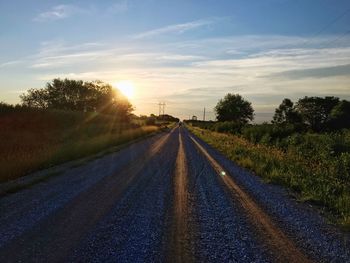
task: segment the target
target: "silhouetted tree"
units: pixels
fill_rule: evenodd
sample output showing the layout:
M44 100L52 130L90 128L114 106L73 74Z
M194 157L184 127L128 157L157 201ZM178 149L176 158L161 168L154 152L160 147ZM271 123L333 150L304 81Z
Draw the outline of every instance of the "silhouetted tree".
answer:
M251 105L251 103L245 100L238 94L232 94L228 93L225 97L218 102L214 110L215 110L216 116L218 121L233 121L239 124L244 124L254 119L253 118L254 111Z
M49 95L47 90L45 89L29 89L26 94L19 95L23 105L26 106L33 108L39 108L44 109L49 107Z
M289 99L285 98L279 106L279 107L275 109L275 114L274 114L272 123L279 124L287 123L292 124L299 123L303 120L302 119L300 115L295 109L293 102Z
M350 128L350 101L345 100L341 100L337 105L335 105L330 114L330 119L329 124L331 128L335 129Z
M332 109L338 104L339 100L340 99L332 96L323 98L319 97L306 97L298 100L296 107L297 111L302 115L303 121L307 123L313 130L318 131L324 129L326 124L329 120Z
M29 89L26 94L21 95L22 104L33 108L70 110L74 111L93 112L93 111L110 114L116 114L121 118L125 118L130 114L133 109L129 101L110 85L101 81L85 82L79 80L59 79L55 79L51 82L47 83L45 88L39 89Z

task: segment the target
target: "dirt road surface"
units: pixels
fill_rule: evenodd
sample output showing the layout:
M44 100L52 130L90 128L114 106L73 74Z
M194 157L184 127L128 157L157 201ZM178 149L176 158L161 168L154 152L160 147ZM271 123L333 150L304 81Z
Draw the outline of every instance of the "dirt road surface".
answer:
M181 126L129 146L119 151L66 170L60 175L41 182L21 191L0 198L0 262L350 262L350 246L349 235L328 224L314 208L296 201L281 187L267 184L251 173L236 165Z

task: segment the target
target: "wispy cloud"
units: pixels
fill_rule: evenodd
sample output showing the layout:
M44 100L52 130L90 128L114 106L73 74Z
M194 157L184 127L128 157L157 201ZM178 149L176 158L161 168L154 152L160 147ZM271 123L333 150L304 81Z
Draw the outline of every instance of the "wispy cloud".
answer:
M170 33L173 33L180 34L190 30L196 29L201 27L210 25L214 23L217 19L201 19L203 20L198 20L180 24L176 24L163 27L144 32L138 34L132 37L136 38L134 39L139 39L152 37L158 35Z
M285 96L295 100L306 95L322 96L327 95L332 95L350 99L349 94L350 75L349 70L350 46L318 48L319 43L330 41L334 36L321 38L311 47L307 47L303 44L308 38L271 36L242 36L166 43L162 42L149 44L145 41L134 41L126 40L118 43L118 49L114 43L92 43L70 44L58 40L42 43L40 50L29 58L26 65L32 69L40 81L47 81L56 77L63 77L91 80L98 79L112 83L128 78L134 82L138 89L137 93L140 100L135 103L136 107L145 112L153 112L153 101L169 99L168 108L174 107L174 115L179 114L178 107L180 103L184 113L192 111L184 108L197 108L189 105L195 100L197 107L204 105L209 109L215 106L217 100L229 92L240 93L252 102L257 112L272 112Z
M289 79L295 79L316 78L326 78L336 76L350 76L350 64L346 64L346 65L335 66L331 67L317 67L308 69L300 70L293 70L281 72L271 75L271 77L275 77Z
M123 13L127 11L128 11L129 7L129 1L127 0L120 0L110 6L107 11L109 12L107 13L116 14Z
M37 22L41 22L58 20L67 18L77 13L82 12L83 12L83 9L77 7L72 5L58 5L53 7L49 10L41 13L36 16L33 20Z
M24 62L23 60L11 60L13 61L8 61L0 64L0 68L10 67L16 65L20 64Z

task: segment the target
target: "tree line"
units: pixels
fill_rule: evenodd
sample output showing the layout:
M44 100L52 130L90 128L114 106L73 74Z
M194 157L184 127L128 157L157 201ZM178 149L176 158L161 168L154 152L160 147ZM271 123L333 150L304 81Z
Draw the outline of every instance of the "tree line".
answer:
M334 96L318 97L311 97L305 96L294 103L286 97L279 106L275 110L272 123L278 125L282 125L289 124L303 126L307 127L317 132L321 131L334 130L345 128L350 128L350 101L340 99ZM220 122L230 121L241 127L254 119L254 110L250 102L244 99L241 95L228 93L224 98L219 101L214 109L216 114L217 120Z
M57 78L47 83L44 88L36 89L31 89L20 96L21 104L12 108L20 108L41 109L45 110L54 109L70 111L91 112L96 112L104 114L113 114L122 119L127 119L130 115L133 109L132 106L125 96L122 95L118 90L113 88L110 84L99 81L88 81L65 79L61 79ZM9 109L10 105L1 104L3 110Z

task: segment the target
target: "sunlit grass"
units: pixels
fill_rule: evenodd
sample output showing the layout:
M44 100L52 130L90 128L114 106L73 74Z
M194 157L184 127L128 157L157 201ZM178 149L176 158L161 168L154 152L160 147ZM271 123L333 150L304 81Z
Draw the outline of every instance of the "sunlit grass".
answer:
M252 143L241 137L234 135L220 133L189 126L189 129L195 134L210 144L239 165L248 169L254 172L268 182L279 184L291 189L298 195L300 200L309 202L315 204L324 209L332 220L347 228L350 228L350 182L348 176L348 155L335 156L334 158L318 156L307 158L297 151L283 151L272 146Z
M111 116L91 114L61 112L57 111L55 112L17 112L0 116L0 141L1 145L0 150L0 182L6 181L20 177L37 170L75 159L93 154L112 146L116 146L151 133L157 130L159 127L151 126L141 126L117 121Z

